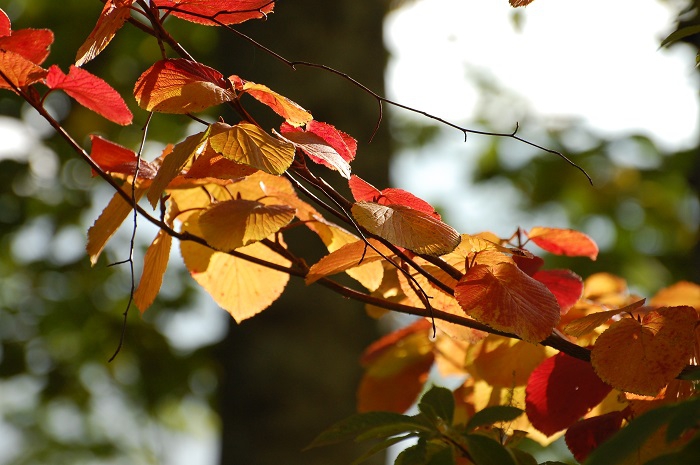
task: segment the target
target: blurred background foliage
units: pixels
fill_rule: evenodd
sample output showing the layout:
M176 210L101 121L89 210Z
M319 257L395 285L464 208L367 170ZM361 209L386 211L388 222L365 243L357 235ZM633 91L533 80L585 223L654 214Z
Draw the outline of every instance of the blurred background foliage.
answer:
M7 142L0 153L0 464L113 464L190 463L303 464L348 463L361 453L351 446L300 452L321 429L352 413L360 372L357 359L361 350L379 334L376 326L358 306L316 287L293 281L282 300L259 316L238 326L197 291L182 266L170 266L160 298L142 319L134 308L129 315L125 344L115 362L106 363L117 346L130 283L126 267L106 267L127 257L130 228L121 230L94 269L84 254L85 231L113 195L20 100L8 92L0 94L0 137ZM602 245L598 262L577 262L576 271L583 276L600 270L619 274L646 295L679 279L698 281L698 185L700 181L697 149L668 154L643 135L605 139L572 124L551 131L537 143L560 150L582 165L596 181L593 188L581 181L581 174L552 155L521 153L506 139L490 139L471 181L485 186L507 183L520 193L520 209L533 212L555 207L566 213L570 226L591 233ZM407 147L428 144L445 132L429 124L386 122L372 143L367 143L377 119L376 102L337 76L311 69L292 70L233 34L174 20L167 26L194 56L224 73L265 84L309 109L318 120L330 122L360 140L360 152L352 170L378 187L388 186L389 155L397 150L387 128ZM322 63L344 71L381 94L386 56L382 43L382 19L387 10L402 2L337 0L331 9L320 0L281 2L266 22L252 21L237 28L287 58ZM51 28L57 36L49 60L66 70L99 14L101 2L80 0L5 0L1 5L13 21L13 28ZM128 95L140 73L161 56L155 42L127 25L100 57L85 67ZM47 103L75 138L88 147L88 134L96 133L136 149L145 117L128 97L137 122L129 128L116 127L55 93ZM156 156L165 143L176 141L193 129L185 116L157 116L150 126L146 157ZM156 232L140 222L136 263ZM291 246L309 255L322 244L291 236ZM482 128L500 127L488 110L489 89L485 88ZM683 18L684 24L697 22L697 2ZM547 267L571 266L553 257ZM512 164L522 154L527 163ZM219 444L219 454L206 454Z

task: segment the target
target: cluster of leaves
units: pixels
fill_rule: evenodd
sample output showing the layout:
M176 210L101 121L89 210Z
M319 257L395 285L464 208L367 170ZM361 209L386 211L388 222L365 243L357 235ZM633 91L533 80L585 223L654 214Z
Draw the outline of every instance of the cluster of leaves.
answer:
M316 121L303 107L264 85L224 74L195 60L165 29L164 20L170 16L202 25L232 29L231 25L271 14L274 0L107 0L93 31L80 49L67 74L55 65L43 69L54 34L47 30L12 30L9 18L0 9L0 88L11 90L30 103L117 193L88 232L87 252L95 265L107 242L132 212L160 227L144 258L143 274L131 300L144 313L159 293L174 238L179 239L182 258L192 277L238 322L260 313L279 297L293 275L367 304L368 312L378 317L388 310L424 317L376 342L362 357L366 372L358 391L360 414L322 434L312 445L316 446L352 437L385 439L371 453L411 436L419 442L402 453L396 463L536 463L532 457L514 447L525 434L545 444L564 432L573 456L582 461L611 436L621 437L640 422L648 428L623 450L634 453L637 464L665 452L681 454L697 445L697 423L684 413L697 410L695 384L700 333L697 329L700 287L686 281L661 291L649 301L630 295L622 279L601 273L584 280L570 270L544 270L544 261L525 248L531 243L552 254L595 259L599 250L591 238L574 230L538 227L502 239L488 232L476 235L458 234L428 203L401 189L377 189L350 171L359 146L352 137L328 123ZM163 52L163 58L144 71L134 85L133 97L140 108L152 113L183 114L202 124L202 130L166 147L156 160L143 160L140 153L94 134L87 153L42 106L47 94L60 89L87 108L116 123L130 125L134 117L124 99L103 80L81 68L99 55L128 20L156 38ZM329 253L311 266L285 244L284 232L302 226L318 237ZM416 401L434 364L446 374L467 375L464 384L453 393L436 387L422 397L417 417L402 414ZM278 130L265 131L248 111L249 97L281 118ZM346 198L310 169L313 162L346 178L353 200ZM237 122L208 122L192 115L225 104L238 112ZM357 290L331 278L345 272L366 290ZM645 412L660 412L644 423ZM179 57L167 57L166 45Z

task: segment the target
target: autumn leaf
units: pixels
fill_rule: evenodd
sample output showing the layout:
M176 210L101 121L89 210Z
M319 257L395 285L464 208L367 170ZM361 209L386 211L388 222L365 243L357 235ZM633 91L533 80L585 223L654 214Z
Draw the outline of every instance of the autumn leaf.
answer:
M234 99L236 94L230 87L230 83L216 70L207 66L185 59L165 59L155 63L138 78L134 88L134 95L139 106L148 111L180 114L195 113Z
M346 179L350 178L351 168L348 162L344 160L336 150L325 142L322 138L311 132L295 131L288 131L279 136L301 150L305 153L314 161L337 171Z
M50 51L50 47L54 40L54 35L52 31L48 29L20 29L22 30L12 31L10 36L0 37L0 50L11 51L17 53L38 66L43 63L48 56Z
M598 377L589 363L560 352L554 356L547 359L538 366L529 377L526 389L526 412L532 425L544 434L550 436L559 431L567 428L605 398L612 389Z
M312 120L307 123L304 130L285 123L281 127L280 132L287 138L300 144L300 148L316 163L322 164L338 171L347 179L350 174L349 163L354 159L357 151L357 141L352 137L329 124Z
M455 297L468 315L496 329L515 333L526 341L536 343L548 337L559 321L560 309L556 299L546 287L523 272L515 264L504 262L493 266L475 265L467 271L455 288Z
M371 238L367 240L374 246L374 249L361 240L356 241L345 245L330 254L323 257L310 268L305 279L307 285L311 284L321 278L349 270L364 265L372 263L393 255L392 251L375 239ZM372 292L379 286L380 282L371 282L368 287L373 287ZM375 249L380 251L383 255L380 255ZM379 274L379 281L381 281L381 274Z
M96 162L103 171L110 173L118 173L126 175L134 175L138 163L138 175L139 179L153 179L157 173L157 169L154 165L143 159L139 160L137 156L133 151L99 136L99 135L90 135L91 143L90 157ZM96 173L93 169L93 177Z
M574 456L579 462L583 463L590 453L613 435L620 430L625 415L619 411L614 411L601 415L581 420L576 422L569 427L565 435L565 441L567 446Z
M295 209L286 205L266 205L254 200L237 199L213 204L202 212L199 218L199 225L205 238L210 245L222 251L229 251L263 239L277 232L294 218Z
M169 259L172 241L172 237L166 231L161 229L158 232L153 242L148 248L144 257L144 265L141 279L133 297L136 305L142 314L148 309L155 299L160 290Z
M694 328L698 319L696 310L691 307L665 307L648 313L639 321L633 318L624 318L614 323L599 336L591 353L591 362L597 373L603 380L618 389L644 395L655 395L670 381L677 376L688 362L694 351Z
M387 206L372 202L362 201L355 203L352 207L351 212L356 222L371 233L383 238L400 247L406 248L416 253L437 256L443 255L453 250L460 243L461 237L453 228L430 215L402 205L395 205Z
M659 290L650 301L650 304L654 306L671 306L688 305L700 310L700 285L686 281L680 281L668 287Z
M184 177L194 179L208 178L225 179L230 179L234 180L246 177L258 171L257 169L250 166L232 161L216 153L208 143L205 151L194 160Z
M58 66L52 65L49 70L46 80L47 86L52 89L61 89L83 106L120 125L127 125L131 124L133 116L120 94L102 79L72 64L67 75L62 72Z
M203 151L206 146L207 138L209 134L209 130L194 134L174 146L171 152L164 158L163 162L148 191L147 197L151 205L155 208L160 199L161 195L168 185L181 171L186 164L194 155Z
M544 270L533 273L532 277L546 286L554 295L560 307L560 312L563 316L579 299L583 293L583 281L578 275L569 270Z
M234 126L230 126L224 123L215 123L212 127L212 132L208 142L214 150L228 159L238 163L242 163L271 174L279 175L285 172L294 159L295 148L292 144L274 138L257 126L249 123L240 123Z
M523 7L528 5L534 1L535 0L509 0L510 5L515 8L519 7Z
M380 191L373 186L357 176L353 174L349 180L349 186L356 201L364 201L375 202L382 205L399 205L406 206L418 211L428 214L439 220L442 218L429 203L402 189L394 188L388 188Z
M481 341L468 347L465 359L465 368L467 372L476 378L486 381L490 386L509 388L516 386L525 386L533 370L548 356L545 347L520 340L511 339L496 335L489 335Z
M7 50L0 50L0 71L6 77L0 76L0 89L9 89L14 91L14 87L24 88L45 78L47 71L35 64L18 53ZM8 83L5 78L10 79Z
M218 25L212 18L223 24L228 25L241 23L250 19L260 19L273 12L275 2L268 0L154 0L155 5L160 9L172 12L172 15L191 22L206 25Z
M597 258L598 248L594 241L584 233L570 229L566 229L539 227L533 227L527 234L530 240L543 249L553 254L571 256L585 256L594 260Z
M230 76L228 79L238 92L247 93L260 102L266 105L276 113L284 118L287 123L294 127L303 125L312 120L312 115L299 105L286 97L270 89L265 85L243 80L237 76Z
M99 17L96 25L86 40L79 49L76 55L75 65L79 67L96 57L101 51L105 49L116 33L130 16L130 10L133 0L107 0Z
M421 391L434 360L432 349L432 343L429 338L431 327L430 322L421 319L410 325L385 336L368 347L361 358L361 362L366 371L358 389L358 411L363 412L380 410L403 413L414 403Z
M0 37L4 37L11 34L11 23L10 19L4 11L0 7Z
M222 252L218 252L191 241L183 241L180 246L181 252L186 266L193 278L209 293L216 303L229 313L238 323L259 313L269 307L282 293L289 279L289 274ZM259 242L237 249L238 252L288 268L291 263ZM182 230L200 237L202 233L198 225L198 213L189 216Z
M566 324L563 329L563 333L576 337L580 337L589 333L609 320L614 316L623 313L633 311L644 305L645 299L642 299L629 305L614 310L595 312L578 319L572 321Z

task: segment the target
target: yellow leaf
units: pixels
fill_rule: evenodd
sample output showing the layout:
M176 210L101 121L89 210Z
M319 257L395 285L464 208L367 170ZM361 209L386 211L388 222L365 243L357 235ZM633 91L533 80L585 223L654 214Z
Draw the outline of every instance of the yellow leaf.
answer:
M593 313L567 323L563 328L563 333L576 337L580 337L589 333L599 326L603 324L614 316L624 312L631 312L644 304L645 300L643 299L627 306L614 310L597 312Z
M666 384L677 376L688 362L694 351L694 328L697 321L697 312L691 307L666 307L646 314L641 323L633 318L624 318L614 323L603 333L599 336L591 353L591 362L600 378L617 389L645 395L656 395Z
M259 313L271 305L282 293L289 279L289 274L271 269L242 258L235 257L226 253L217 251L190 241L182 241L181 252L186 266L195 280L211 295L215 302L232 315L236 321L240 322ZM290 266L290 262L273 252L261 243L257 242L236 250L238 252L285 267ZM197 223L199 214L191 214L183 226L183 230L201 237L201 231Z
M664 306L687 305L700 310L700 285L691 282L681 281L658 291L656 295L650 301L651 305L656 306Z
M297 127L305 124L313 118L311 114L299 105L287 98L273 91L264 85L251 82L245 82L242 87L243 91L249 94L262 103L268 106L287 121L291 125Z
M383 238L398 246L406 248L416 253L437 256L449 253L459 245L461 239L459 234L450 226L430 215L403 205L383 205L373 202L361 201L355 203L352 207L352 215L359 224L371 233Z
M206 141L209 131L207 130L190 136L174 146L171 152L165 157L161 166L152 183L147 196L148 200L154 208L158 203L161 195L171 181L176 177L191 158L196 154L203 151L206 147Z
M133 204L126 201L120 194L115 193L113 197L92 226L88 229L88 239L86 247L87 252L90 258L90 262L94 266L108 241L120 226L126 218L133 210ZM121 188L130 196L132 192L132 188L130 184L126 183ZM143 189L136 188L136 197L137 201L143 194Z
M477 379L484 380L492 386L504 387L523 386L527 384L529 376L536 367L549 356L544 346L532 344L521 340L517 340L495 335L489 335L479 343L471 346L467 349L466 360L466 370Z
M199 216L199 225L207 242L219 250L226 251L235 249L263 239L275 233L288 224L294 218L295 210L287 205L265 205L257 201L240 199L216 203L212 205Z
M164 274L167 268L172 241L172 237L163 230L159 230L154 240L145 254L143 272L139 285L134 294L134 302L142 314L152 304L160 289L162 284Z
M233 161L248 165L271 174L279 175L285 172L294 159L295 149L292 144L276 139L255 125L248 123L240 123L234 126L230 126L224 123L215 123L212 127L212 132L208 142L216 152Z

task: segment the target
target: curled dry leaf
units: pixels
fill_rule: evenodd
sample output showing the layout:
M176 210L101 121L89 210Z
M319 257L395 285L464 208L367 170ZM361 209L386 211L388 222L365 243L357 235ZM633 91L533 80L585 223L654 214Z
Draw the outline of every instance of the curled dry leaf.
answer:
M598 248L593 240L585 234L571 229L567 229L540 227L533 227L527 234L530 240L543 249L553 254L571 256L586 256L593 260L597 259Z
M213 26L220 23L225 25L238 24L251 19L266 18L266 15L273 12L275 2L270 0L154 0L155 5L160 9L170 12L174 16L194 23Z
M677 376L689 361L694 349L694 329L698 318L696 310L691 307L666 307L650 312L643 317L641 322L633 318L624 318L614 323L599 336L591 353L591 362L597 373L603 380L618 389L644 395L656 395L666 384Z
M451 227L430 215L402 205L395 205L387 206L372 202L360 201L353 205L351 211L355 220L369 232L383 238L400 247L406 248L416 253L437 256L444 255L455 249L460 242L460 235Z
M240 123L234 126L230 126L224 123L215 123L211 128L210 145L216 152L235 162L245 164L271 174L279 175L285 172L294 160L295 150L293 145L275 138L253 124L247 123Z
M139 106L147 111L151 111L178 114L195 113L234 99L235 93L221 73L210 67L185 59L165 59L155 63L138 78L134 88L134 95Z
M555 297L544 285L523 272L515 264L504 262L493 266L483 265L476 265L470 268L455 288L455 296L465 313L479 321L499 330L515 333L526 341L536 343L548 337L560 320L560 309Z
M86 40L79 49L76 55L75 65L80 66L95 58L110 42L116 33L130 16L130 10L133 0L107 0L94 28Z
M277 232L294 218L295 209L286 205L266 205L254 200L237 199L213 204L200 214L199 225L205 238L210 245L222 251L229 251L261 240Z

